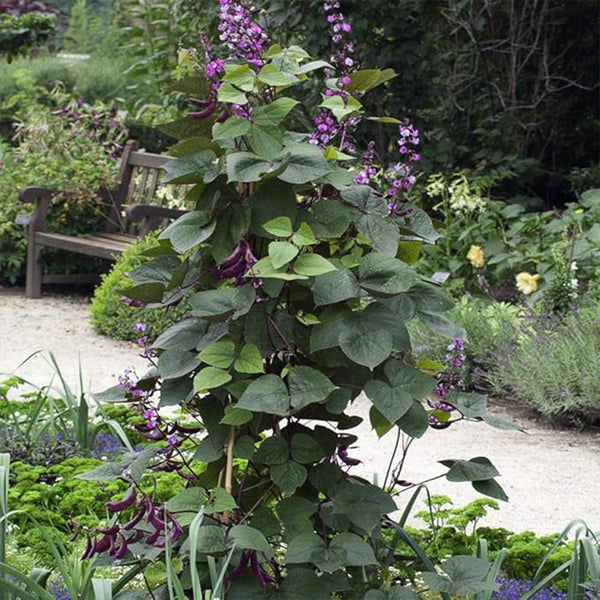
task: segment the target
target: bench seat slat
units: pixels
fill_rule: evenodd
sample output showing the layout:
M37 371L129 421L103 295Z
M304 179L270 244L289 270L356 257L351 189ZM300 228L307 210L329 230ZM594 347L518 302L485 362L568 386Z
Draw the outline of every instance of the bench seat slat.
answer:
M121 254L126 246L135 239L135 236L131 236L128 241L124 241L110 240L105 238L92 235L79 238L54 233L36 232L36 243L46 246L70 251L78 253L101 258L112 259L115 254Z
M94 237L99 238L103 238L109 240L113 240L119 242L127 243L131 243L132 239L136 237L129 234L118 233L114 232L98 232L94 234Z

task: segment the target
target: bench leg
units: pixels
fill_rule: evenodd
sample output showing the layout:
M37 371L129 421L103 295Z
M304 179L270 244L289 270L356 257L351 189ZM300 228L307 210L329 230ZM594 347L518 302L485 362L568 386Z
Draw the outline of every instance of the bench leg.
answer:
M27 258L26 287L25 296L29 299L34 299L41 298L42 269L41 256L41 247L30 241L28 245Z

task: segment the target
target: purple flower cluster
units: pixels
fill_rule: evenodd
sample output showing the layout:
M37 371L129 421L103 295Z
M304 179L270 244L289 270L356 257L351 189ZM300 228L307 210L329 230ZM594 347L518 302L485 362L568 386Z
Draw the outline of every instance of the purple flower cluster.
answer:
M100 433L95 436L93 447L90 453L93 458L117 458L127 451L126 447L113 435L109 433ZM137 447L136 451L141 450L141 447Z
M68 590L64 584L53 583L48 586L48 591L54 596L55 600L71 600L71 596Z
M464 352L465 341L461 339L455 339L446 348L447 352L445 357L447 362L446 368L437 375L438 380L434 392L436 399L428 401L429 406L436 412L450 413L455 409L445 401L451 392L464 388L464 376L466 356ZM434 428L445 428L451 423L446 419L439 419L434 413L429 416L430 426Z
M238 1L230 0L220 0L220 22L218 26L220 40L225 42L230 51L230 59L241 59L260 67L264 64L262 53L264 46L268 40L267 36L261 27L250 16L251 12L255 11L255 7L245 0ZM217 91L223 83L218 79L224 72L225 60L214 57L211 43L205 34L200 36L204 51L205 66L204 70L207 78L213 80L210 85L210 94L206 99L188 98L189 102L197 109L188 114L189 118L201 120L213 115L217 108ZM234 115L249 118L244 108L233 105ZM224 111L217 117L217 122L221 122L229 116L228 111Z
M154 351L149 345L149 339L148 335L141 335L137 340L138 345L142 347L143 349L141 356L148 359L152 358L156 355ZM141 321L136 323L132 326L132 330L136 333L144 334L147 328L147 322Z
M341 128L340 124L329 109L325 109L314 119L314 123L316 130L310 135L309 142L314 145L318 145L324 147L330 143L332 139L336 138Z
M408 201L405 196L405 192L412 188L417 178L412 173L412 168L411 163L419 161L421 157L414 149L420 144L419 133L410 122L408 119L405 119L399 126L399 133L398 146L401 157L401 161L395 164L392 168L386 175L386 184L387 188L385 195L388 199L388 207L391 214L402 217L408 215L410 211L405 206Z
M350 96L345 89L351 82L351 73L356 70L356 63L354 57L354 45L351 39L352 28L341 11L339 2L325 1L323 5L324 10L327 15L327 20L331 27L333 51L331 62L338 69L337 89L326 89L325 96L339 96L346 102ZM338 137L341 138L340 147L341 151L353 153L354 149L352 143L347 138L350 132L354 130L360 119L349 117L340 122L329 109L323 109L319 115L314 119L315 130L308 139L311 144L325 147ZM326 70L327 78L332 75L330 71Z
M247 1L219 0L220 6L220 22L218 29L220 33L219 39L225 43L231 52L231 58L244 59L250 63L259 66L263 66L262 52L265 44L268 40L266 33L251 17L251 13L257 9Z
M331 61L338 69L340 73L340 78L338 82L339 88L350 84L350 79L349 74L355 69L354 46L351 36L352 32L352 28L341 11L339 1L325 1L323 6L324 10L327 15L327 21L331 26L334 51L331 57Z
M532 581L524 581L512 579L499 579L496 581L500 584L500 588L492 593L491 600L518 600L530 590L532 585ZM532 600L567 600L567 594L553 587L544 588L532 596Z
M419 133L410 122L407 118L403 122L399 127L400 138L398 140L399 152L407 157L406 162L416 162L420 160L420 155L412 149L420 144Z
M214 77L224 73L224 69L225 59L215 59L213 56L213 50L212 45L209 39L205 34L201 33L200 38L204 50L205 64L205 75L211 79Z
M353 183L369 185L372 178L377 173L377 169L374 165L375 157L375 141L370 141L365 152L364 153L361 161L363 168L356 176Z
M146 389L140 389L133 369L127 368L118 378L118 386L123 388L132 401L137 401L137 412L143 417L144 421L133 426L150 441L167 441L166 445L159 450L157 455L163 458L163 463L154 470L172 471L181 469L181 464L173 460L174 455L178 453L178 449L185 440L199 432L200 428L180 425L177 421L171 421L163 419L156 407L152 397L156 388Z

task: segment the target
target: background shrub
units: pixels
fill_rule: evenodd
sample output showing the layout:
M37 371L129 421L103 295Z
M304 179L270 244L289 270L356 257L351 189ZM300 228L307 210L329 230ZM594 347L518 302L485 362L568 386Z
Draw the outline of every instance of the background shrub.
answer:
M0 100L5 120L11 112L11 99L19 90L19 78L25 72L30 75L32 84L49 91L59 84L89 102L101 101L109 102L126 95L127 80L124 71L123 61L115 57L94 56L84 60L68 60L55 55L41 55L32 59L20 58L9 63L0 59Z
M502 302L492 302L479 298L464 296L449 313L453 321L464 329L467 337L464 352L466 354L467 384L483 385L487 383L482 377L495 365L498 346L509 344L520 322L521 307ZM446 362L448 340L415 323L408 323L413 348L417 357L430 359L442 364Z
M18 114L19 118L14 139L18 145L13 151L4 153L0 160L0 285L17 283L23 279L26 256L26 229L14 222L17 215L31 212L32 206L22 204L18 197L19 190L27 185L52 188L65 192L53 197L45 229L73 235L95 231L104 221L109 205L97 197L96 190L114 185L119 164L115 157L127 135L126 129L121 126L116 110L102 105L91 106L79 101L69 100L69 96L57 91L44 95L44 103L35 100L36 87L29 82L21 90L24 97L29 89L34 96ZM99 261L90 261L70 253L44 252L44 265L47 272L73 272L96 269Z
M579 425L600 423L600 380L598 376L600 369L600 315L597 307L580 309L561 318L559 315L530 313L512 339L498 345L496 367L489 373L489 379L495 391L499 394L513 398L545 416Z
M185 299L178 305L167 310L138 307L132 307L119 301L124 294L123 290L133 285L132 281L124 275L149 259L143 254L157 245L158 232L154 232L126 247L122 255L117 259L109 273L103 275L102 282L96 289L90 307L91 323L98 331L116 339L135 341L140 337L139 333L134 332L132 328L135 323L143 321L147 324L145 334L152 340L170 326L182 319L189 310L189 306Z

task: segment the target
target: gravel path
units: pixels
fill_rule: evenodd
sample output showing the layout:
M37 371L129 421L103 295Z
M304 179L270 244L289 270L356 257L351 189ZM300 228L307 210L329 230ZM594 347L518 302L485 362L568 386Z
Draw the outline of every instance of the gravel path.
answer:
M548 429L536 421L520 419L520 423L528 433L498 430L479 423L459 423L446 430L429 432L411 445L402 479L417 482L434 477L444 470L436 461L449 458L467 459L483 455L491 459L502 475L499 480L511 499L483 520L482 524L503 527L517 531L530 529L542 534L562 530L572 519L583 518L594 530L600 530L600 434ZM115 384L118 374L131 365L141 374L146 366L134 344L115 341L95 333L88 321L88 306L84 299L47 296L39 300L25 300L21 290L0 290L0 374L12 372L29 356L37 350L52 350L65 377L73 387L77 387L79 364L84 375L84 388L98 391ZM361 443L349 453L364 461L355 470L370 480L383 481L395 440L393 432L378 441L367 420L357 430ZM46 385L52 378L52 369L42 355L37 355L16 370L18 374L38 385ZM454 484L441 479L430 483L430 492L448 494L458 506L478 497L469 484ZM352 410L357 414L367 418L369 401L361 398ZM411 492L401 494L400 507L404 496L408 499Z

